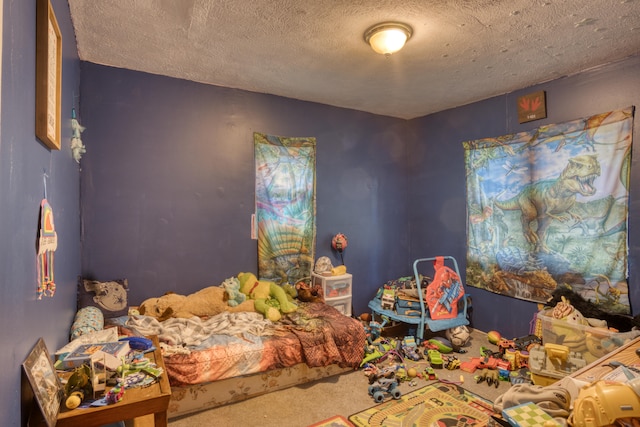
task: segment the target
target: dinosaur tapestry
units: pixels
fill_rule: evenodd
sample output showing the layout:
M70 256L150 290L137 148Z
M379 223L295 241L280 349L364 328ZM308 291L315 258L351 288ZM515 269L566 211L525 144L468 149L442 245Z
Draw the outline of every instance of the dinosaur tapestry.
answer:
M530 132L464 142L467 189L467 284L520 299L541 302L548 300L556 287L567 286L610 313L630 314L627 275L627 237L628 197L634 108L630 107L560 124L543 126Z
M316 142L315 138L287 138L254 133L255 170L256 174L256 214L258 245L258 278L273 281L279 284L289 283L293 285L299 280L310 276L315 250L315 213L316 209L315 188Z

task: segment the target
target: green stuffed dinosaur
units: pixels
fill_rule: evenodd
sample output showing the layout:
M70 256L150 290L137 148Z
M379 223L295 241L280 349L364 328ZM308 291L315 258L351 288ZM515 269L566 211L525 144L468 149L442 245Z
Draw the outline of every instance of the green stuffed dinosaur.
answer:
M240 291L254 301L256 311L261 313L268 319L274 322L280 320L283 313L285 314L293 312L297 310L297 305L289 299L287 292L282 287L271 281L259 281L253 273L247 272L238 274L238 279L240 283Z

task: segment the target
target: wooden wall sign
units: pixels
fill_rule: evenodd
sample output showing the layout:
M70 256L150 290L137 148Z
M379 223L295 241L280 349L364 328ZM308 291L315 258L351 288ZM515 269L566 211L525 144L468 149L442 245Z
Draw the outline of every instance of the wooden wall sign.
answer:
M517 99L518 117L519 123L523 123L548 117L547 116L546 107L546 94L544 90L518 97Z
M59 150L61 145L61 89L62 57L62 40L60 30L52 7L49 0L37 0L36 6L36 118L35 132L37 137L50 148Z

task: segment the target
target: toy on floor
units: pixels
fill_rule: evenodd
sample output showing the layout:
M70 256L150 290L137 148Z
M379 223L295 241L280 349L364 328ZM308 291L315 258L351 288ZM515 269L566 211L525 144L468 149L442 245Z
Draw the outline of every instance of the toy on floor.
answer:
M408 336L403 339L401 346L401 350L405 357L411 360L416 361L421 360L422 358L418 351L417 345L415 341L415 338L411 336Z
M434 380L438 379L438 378L434 370L431 366L429 366L425 368L424 373L426 379L430 380Z
M460 325L446 330L445 333L446 338L450 341L453 346L454 351L460 350L460 348L466 345L469 341L471 337L468 327L464 325Z
M487 334L487 338L490 343L493 344L497 345L498 341L502 338L500 333L497 331L489 331Z
M476 382L479 383L486 381L487 385L489 386L493 385L497 388L499 385L499 371L495 370L484 368L476 378Z
M433 368L439 369L443 368L443 364L444 364L441 353L437 350L431 349L427 349L426 351L426 355L429 361L429 362Z
M452 355L449 355L444 357L444 368L451 370L459 369L460 367L461 362L460 361L457 357Z
M452 343L447 339L443 337L436 336L436 337L430 339L424 343L424 346L431 349L435 349L444 354L452 353L454 351L454 347Z
M369 384L368 391L376 403L380 403L384 401L385 395L389 395L395 399L399 399L402 394L398 386L398 381L395 374L395 370L391 368L387 368L373 372L369 378Z

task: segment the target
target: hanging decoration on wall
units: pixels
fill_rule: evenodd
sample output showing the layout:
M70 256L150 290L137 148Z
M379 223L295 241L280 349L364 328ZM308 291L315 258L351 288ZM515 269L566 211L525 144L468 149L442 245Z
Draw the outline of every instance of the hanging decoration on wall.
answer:
M629 186L634 108L630 107L556 125L546 125L529 132L464 142L467 183L467 284L511 297L537 302L545 302L556 288L566 286L610 313L629 314L627 233Z
M315 179L316 139L312 137L306 138L281 137L254 133L254 144L256 183L256 215L258 235L258 277L262 280L269 280L281 284L296 284L301 280L309 277L315 256L315 239L316 235L315 218Z
M43 175L44 197L40 205L40 212L39 219L40 227L36 244L37 260L37 274L38 278L37 289L37 299L41 300L43 296L53 297L55 293L56 287L54 280L54 253L57 247L57 235L55 231L53 215L52 209L47 200L47 178L46 169Z
M72 130L71 145L72 155L75 161L79 164L83 154L86 153L86 148L82 141L81 137L81 133L85 131L86 128L79 123L76 117L76 111L73 107L72 112L71 126Z
M37 253L38 278L37 295L39 301L44 296L54 297L56 286L54 280L54 253L57 248L57 236L54 225L53 212L51 207L45 198L41 201L40 218L40 226Z
M331 244L333 249L339 253L341 258L342 265L344 265L343 254L343 252L346 248L348 244L348 240L346 236L342 233L338 233L334 236L333 236Z

